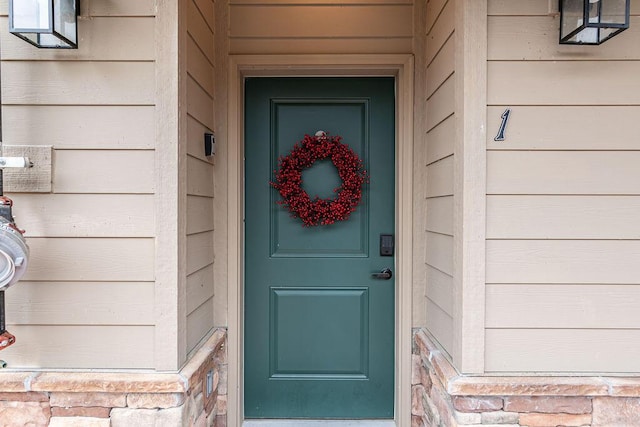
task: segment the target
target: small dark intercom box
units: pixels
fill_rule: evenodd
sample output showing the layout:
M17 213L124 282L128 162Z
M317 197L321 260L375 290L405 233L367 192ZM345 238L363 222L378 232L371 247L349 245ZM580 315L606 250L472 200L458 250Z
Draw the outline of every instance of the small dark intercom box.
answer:
M215 137L213 133L205 133L204 136L204 142L205 156L209 157L214 155L215 153Z
M394 256L394 236L391 234L380 234L380 256Z

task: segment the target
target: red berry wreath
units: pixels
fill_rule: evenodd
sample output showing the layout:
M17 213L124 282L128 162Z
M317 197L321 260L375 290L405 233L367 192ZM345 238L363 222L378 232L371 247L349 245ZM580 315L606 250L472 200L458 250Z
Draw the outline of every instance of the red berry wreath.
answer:
M275 172L275 182L271 182L272 186L277 189L282 197L278 204L286 206L293 217L301 218L305 226L330 225L337 221L347 220L360 202L362 194L362 186L369 178L363 162L349 146L341 142L341 136L330 136L319 131L315 136L305 135L303 140L295 144L289 155L279 157L279 170ZM335 166L342 181L341 187L333 189L337 196L333 199L322 199L317 196L312 200L302 186L302 171L311 166L317 161L329 157Z

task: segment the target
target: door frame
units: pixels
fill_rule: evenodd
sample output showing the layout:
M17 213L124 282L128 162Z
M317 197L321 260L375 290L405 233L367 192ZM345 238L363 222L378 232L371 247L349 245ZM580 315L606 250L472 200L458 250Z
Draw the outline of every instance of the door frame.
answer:
M229 55L227 138L226 144L227 158L227 283L228 323L227 353L228 357L228 393L227 426L240 426L243 420L243 379L244 257L244 231L243 223L244 201L244 78L257 76L275 77L288 76L358 76L362 77L383 76L396 77L396 98L395 121L396 125L395 210L396 255L395 264L396 277L395 324L395 386L394 419L398 427L408 427L411 423L411 360L413 224L413 54L401 55Z

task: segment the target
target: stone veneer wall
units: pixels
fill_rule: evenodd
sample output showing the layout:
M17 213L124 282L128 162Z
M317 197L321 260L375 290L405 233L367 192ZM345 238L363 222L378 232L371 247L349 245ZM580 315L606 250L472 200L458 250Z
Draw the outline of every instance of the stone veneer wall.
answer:
M38 427L42 426L63 427L181 427L226 427L227 381L226 330L218 329L196 353L179 373L107 373L85 372L0 372L0 427ZM206 395L206 377L210 369L213 373L213 393Z
M595 427L625 427L640 426L640 378L596 377L529 377L521 376L499 377L472 377L460 375L437 347L424 329L414 330L413 350L412 405L412 427L455 427L459 426L526 427L588 426Z

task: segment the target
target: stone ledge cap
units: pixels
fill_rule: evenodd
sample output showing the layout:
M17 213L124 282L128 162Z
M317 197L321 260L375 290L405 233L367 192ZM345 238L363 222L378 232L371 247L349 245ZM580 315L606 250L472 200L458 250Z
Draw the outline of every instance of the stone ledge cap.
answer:
M31 391L31 383L37 374L36 372L0 372L0 392L26 392Z
M212 335L188 362L180 372L176 373L105 372L59 371L0 371L0 392L18 392L22 393L31 391L42 392L67 392L80 393L84 392L103 393L186 393L193 384L189 384L189 380L204 362L216 352L224 344L226 337L226 330L221 328L214 331Z
M448 389L450 382L460 377L460 375L453 365L442 353L428 334L422 329L421 329L415 333L415 340L417 345L421 351L426 353L423 357L431 366L436 376L445 389Z
M201 368L215 354L226 341L226 329L217 329L211 336L191 358L180 371L180 375L185 384L185 388L189 389L194 386L193 379Z
M640 397L640 377L568 376L469 376L461 375L438 347L428 333L421 329L414 334L416 343L420 350L428 354L423 354L423 360L431 365L432 369L449 394L453 396L598 396L633 397Z
M604 379L609 387L609 395L617 397L640 397L640 378L620 377L609 377Z
M108 373L80 372L45 372L40 374L32 380L31 391L58 392L97 392L120 393L183 393L187 391L180 375L176 373Z
M608 396L609 388L604 379L595 377L538 377L514 376L512 377L459 377L449 382L447 390L452 395L464 396L469 395L494 396Z

